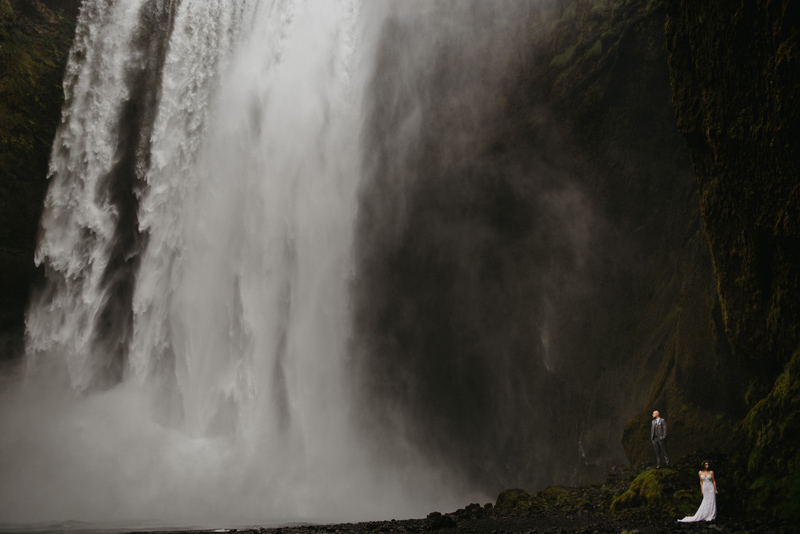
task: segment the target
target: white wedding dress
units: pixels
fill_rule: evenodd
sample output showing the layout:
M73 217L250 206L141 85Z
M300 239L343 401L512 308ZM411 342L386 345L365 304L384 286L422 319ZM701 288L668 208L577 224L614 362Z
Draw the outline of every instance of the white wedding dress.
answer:
M694 516L686 517L678 521L680 522L713 521L716 517L716 499L715 488L712 479L713 475L708 475L700 475L702 482L702 487L703 499L699 508Z

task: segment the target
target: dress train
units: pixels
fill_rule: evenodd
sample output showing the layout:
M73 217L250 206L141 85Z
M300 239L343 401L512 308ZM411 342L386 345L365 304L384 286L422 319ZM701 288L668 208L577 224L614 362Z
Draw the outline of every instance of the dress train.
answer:
M713 521L716 517L716 494L713 482L713 475L701 475L703 499L697 511L694 516L690 516L679 520L679 522Z

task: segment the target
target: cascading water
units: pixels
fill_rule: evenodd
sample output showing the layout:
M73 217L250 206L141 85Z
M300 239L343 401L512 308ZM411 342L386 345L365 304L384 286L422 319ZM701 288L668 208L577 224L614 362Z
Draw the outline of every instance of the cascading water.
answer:
M346 368L349 322L347 293L351 270L351 248L362 157L360 145L361 95L370 67L370 32L381 25L381 6L356 0L272 1L84 0L65 81L66 103L51 162L52 184L47 197L37 260L46 267L47 282L27 314L27 374L22 384L5 388L0 418L13 432L1 438L0 518L5 522L77 519L95 521L147 519L178 524L384 518L425 514L434 508L464 504L444 491L433 470L411 452L390 464L359 430L359 409Z

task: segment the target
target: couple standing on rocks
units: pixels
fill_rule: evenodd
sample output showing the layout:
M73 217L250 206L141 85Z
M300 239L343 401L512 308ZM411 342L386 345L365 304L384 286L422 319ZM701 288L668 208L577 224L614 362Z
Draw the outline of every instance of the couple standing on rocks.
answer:
M689 516L679 520L681 522L713 521L716 517L716 494L718 493L713 472L708 461L703 461L702 469L698 472L701 482L701 491L703 499L699 508L694 516ZM655 469L660 469L663 459L665 466L669 467L669 459L666 449L667 426L665 420L660 417L660 413L656 410L652 415L650 438L655 452L657 464Z

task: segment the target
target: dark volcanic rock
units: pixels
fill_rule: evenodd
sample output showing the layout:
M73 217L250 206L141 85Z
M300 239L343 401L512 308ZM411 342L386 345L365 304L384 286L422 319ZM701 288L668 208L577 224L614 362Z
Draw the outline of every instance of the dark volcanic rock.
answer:
M427 516L427 526L432 530L439 530L443 529L456 528L457 524L455 520L451 517L447 515L443 515L438 512L433 512Z

